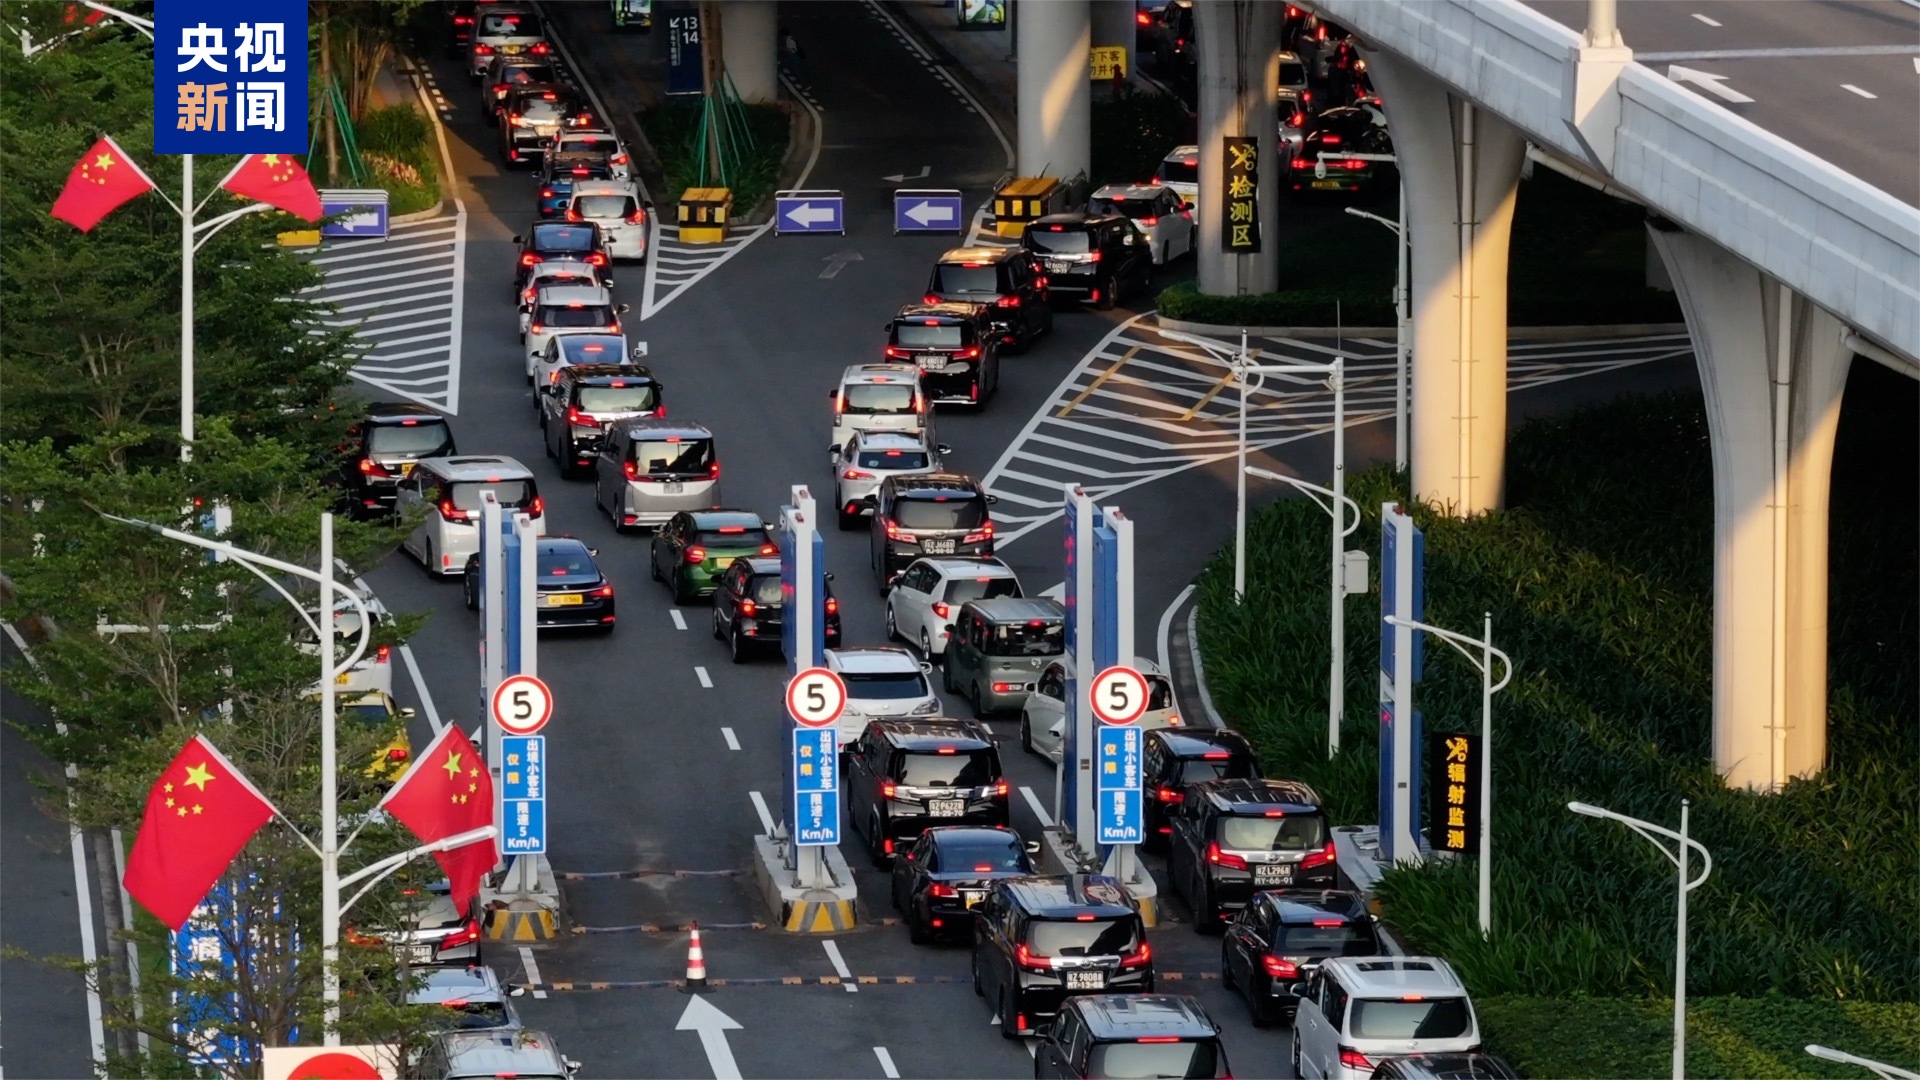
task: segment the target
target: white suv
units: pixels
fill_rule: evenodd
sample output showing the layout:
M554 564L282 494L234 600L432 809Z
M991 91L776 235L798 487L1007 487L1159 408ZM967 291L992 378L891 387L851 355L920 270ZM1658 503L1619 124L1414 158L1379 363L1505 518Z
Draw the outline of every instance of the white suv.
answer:
M418 516L419 522L402 542L402 548L415 556L429 574L450 577L463 576L468 558L479 551L482 492L493 491L504 513L523 512L530 514L537 535L544 535L544 507L533 473L515 459L501 456L455 456L423 459L397 487L396 512L403 520Z
M870 719L938 716L943 708L926 675L932 668L903 649L887 647L825 649L826 667L839 675L847 687L847 703L835 726L842 748L860 737Z
M882 481L891 476L941 472L943 455L952 452L948 446L932 444L921 432L856 430L843 442L830 447L830 465L834 472L835 504L840 530L847 531L860 527L862 516L871 512L875 495Z
M591 222L599 226L610 260L646 261L647 253L650 203L643 199L637 185L630 181L581 181L574 184L566 220Z
M830 441L838 446L854 430L890 430L923 432L929 439L934 438L930 403L921 385L919 369L899 364L854 364L844 369L837 387L828 393L835 406Z
M555 335L572 332L588 332L612 335L622 334L618 317L629 309L627 304L614 305L610 291L606 288L580 285L557 285L540 288L536 296L530 322L523 336L527 356L525 368L529 384L536 381L536 360L545 352L548 341Z
M1476 1017L1465 986L1447 962L1433 957L1337 957L1325 960L1313 975L1291 990L1300 999L1294 1023L1293 1068L1297 1077L1333 1080L1366 1080L1385 1059L1412 1055L1478 1051L1481 1041Z
M1016 572L997 558L926 557L914 561L893 580L888 590L886 619L889 639L914 643L929 662L942 657L952 626L951 620L963 604L972 600L1024 597Z

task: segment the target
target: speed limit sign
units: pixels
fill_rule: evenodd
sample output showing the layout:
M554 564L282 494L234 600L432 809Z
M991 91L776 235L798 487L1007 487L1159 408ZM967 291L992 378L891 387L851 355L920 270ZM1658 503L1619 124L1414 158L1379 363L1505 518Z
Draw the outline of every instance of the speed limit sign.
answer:
M1123 666L1114 666L1097 673L1090 685L1089 694L1091 707L1096 717L1103 722L1112 725L1125 725L1133 723L1146 712L1149 701L1149 689L1146 679L1138 670Z
M795 721L806 727L819 728L833 724L844 710L847 700L847 687L838 673L822 667L813 667L801 671L790 680L786 693L787 710Z
M549 688L543 681L534 676L521 674L507 677L496 688L491 698L490 707L493 718L507 734L518 736L532 735L542 729L552 717L553 702Z

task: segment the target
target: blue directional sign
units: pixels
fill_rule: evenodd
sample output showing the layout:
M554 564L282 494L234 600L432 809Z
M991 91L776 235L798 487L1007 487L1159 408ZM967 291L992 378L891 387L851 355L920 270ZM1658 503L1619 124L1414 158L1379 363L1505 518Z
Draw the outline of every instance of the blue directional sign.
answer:
M958 233L962 231L965 217L963 210L963 195L956 189L901 189L894 192L894 233Z
M665 92L669 95L685 95L704 93L703 60L703 46L699 13L693 9L670 15L667 20L669 33L667 43L669 64Z
M833 727L815 729L795 728L792 733L793 747L794 804L792 810L792 840L798 846L829 846L839 844L840 834L838 757L839 753L837 733Z
M1098 747L1096 789L1097 840L1102 844L1131 844L1143 841L1142 786L1142 730L1136 725L1117 726L1101 725L1097 732Z
M278 903L257 906L244 900L253 880L238 882L223 877L194 910L186 926L171 935L170 972L182 980L215 979L236 970L241 962L252 964L255 955L291 955L298 945L297 935L289 940L280 939ZM223 1000L210 994L176 991L171 994L174 1008L173 1033L188 1047L187 1060L206 1068L237 1065L258 1060L259 1047L227 1030L241 1002L234 994ZM242 944L242 958L235 955L233 944ZM263 930L259 924L265 920L273 928Z
M776 235L818 233L845 235L844 198L839 191L791 191L777 192L774 223Z
M528 736L502 736L501 798L503 807L500 849L503 855L545 854L547 847L544 810L545 735Z
M353 238L376 239L388 237L390 230L388 195L387 191L374 189L356 190L320 190L322 210L326 218L320 229L323 238Z

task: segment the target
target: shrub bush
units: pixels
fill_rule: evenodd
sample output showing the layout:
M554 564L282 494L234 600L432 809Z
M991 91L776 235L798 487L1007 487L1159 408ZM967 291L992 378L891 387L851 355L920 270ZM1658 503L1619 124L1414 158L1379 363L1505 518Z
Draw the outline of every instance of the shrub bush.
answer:
M437 164L438 151L431 121L411 105L399 104L368 109L354 127L358 145L372 175L371 183L389 192L389 214L394 217L431 208L441 200Z
M705 147L700 141L702 108L698 101L669 100L643 113L640 121L660 159L665 182L662 212L674 221L672 207L688 187L699 186ZM737 169L730 169L726 181L733 195L735 219L744 218L775 190L791 134L787 112L778 105L751 104L743 106L753 145L743 153ZM720 179L710 178L705 186L721 186Z

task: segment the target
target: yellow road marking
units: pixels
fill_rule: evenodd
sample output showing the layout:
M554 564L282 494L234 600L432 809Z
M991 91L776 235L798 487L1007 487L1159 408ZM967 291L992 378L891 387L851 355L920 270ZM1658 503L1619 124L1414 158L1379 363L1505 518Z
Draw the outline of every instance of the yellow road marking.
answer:
M1230 372L1224 376L1180 418L1181 422L1191 421L1210 401L1235 381L1233 373Z
M1056 414L1056 418L1065 418L1079 405L1141 350L1141 346L1133 346L1119 360L1099 376Z

